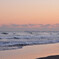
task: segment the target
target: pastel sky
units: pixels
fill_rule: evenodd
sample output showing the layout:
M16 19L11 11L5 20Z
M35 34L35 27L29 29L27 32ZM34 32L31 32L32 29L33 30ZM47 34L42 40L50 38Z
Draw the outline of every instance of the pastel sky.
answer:
M5 25L14 24L55 24L59 23L59 0L0 0L0 25L7 24Z

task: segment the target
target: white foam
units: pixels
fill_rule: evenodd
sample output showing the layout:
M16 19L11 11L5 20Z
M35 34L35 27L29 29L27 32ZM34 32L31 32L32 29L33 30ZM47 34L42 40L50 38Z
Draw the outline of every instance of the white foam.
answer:
M0 33L0 46L6 46L10 45L23 44L30 44L28 45L35 44L40 44L53 43L59 42L59 32L8 32L8 34L4 34Z

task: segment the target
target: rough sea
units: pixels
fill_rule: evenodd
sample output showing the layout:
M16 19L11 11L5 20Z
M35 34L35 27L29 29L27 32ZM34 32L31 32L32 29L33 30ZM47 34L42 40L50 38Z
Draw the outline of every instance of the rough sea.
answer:
M22 31L20 32L0 32L0 51L3 50L9 50L22 48L24 46L31 45L44 44L58 43L59 41L59 32L57 31Z

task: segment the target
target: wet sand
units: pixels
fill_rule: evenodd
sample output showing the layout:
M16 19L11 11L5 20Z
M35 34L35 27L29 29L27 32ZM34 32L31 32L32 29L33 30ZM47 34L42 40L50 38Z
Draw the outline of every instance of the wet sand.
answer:
M48 56L55 55L59 55L59 43L54 43L56 44L50 44L38 45L26 46L21 49L12 50L0 51L0 59L34 59Z

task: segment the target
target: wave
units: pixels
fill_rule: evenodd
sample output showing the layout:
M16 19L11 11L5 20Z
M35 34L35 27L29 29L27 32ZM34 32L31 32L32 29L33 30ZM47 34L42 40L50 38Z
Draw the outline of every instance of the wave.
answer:
M14 48L12 49L14 49L18 48L22 46L30 45L43 44L55 43L59 42L59 32L30 32L26 31L28 32L0 32L0 48L1 46L0 51L2 48L2 50L6 49L6 50ZM10 48L9 49L9 47L10 47Z

